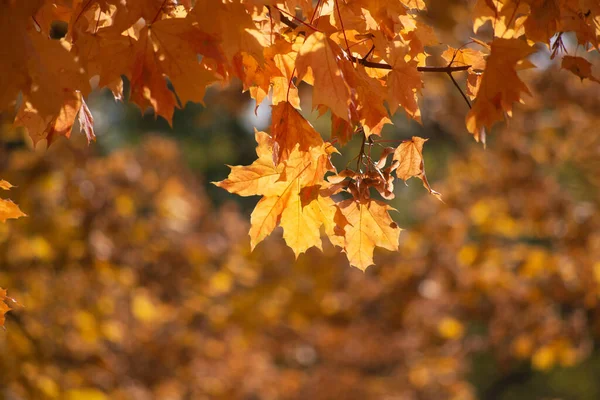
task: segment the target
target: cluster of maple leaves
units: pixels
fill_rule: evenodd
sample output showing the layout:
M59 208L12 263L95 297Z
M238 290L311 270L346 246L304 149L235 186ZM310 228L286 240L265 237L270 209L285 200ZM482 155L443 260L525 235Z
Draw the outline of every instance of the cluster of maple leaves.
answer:
M372 264L375 246L397 251L400 228L390 219L388 205L370 196L377 190L385 200L393 197L394 175L402 180L417 176L432 193L424 173L422 154L424 139L414 138L395 148L385 148L379 160L372 160L370 150L391 115L399 109L418 121L421 115L417 101L423 87L422 73L448 73L471 108L466 117L466 128L479 140L485 141L485 130L512 113L513 104L529 91L516 72L533 66L526 58L534 52L535 40L552 46L552 57L565 50L562 33L573 32L583 49L598 49L600 33L600 4L595 0L543 2L538 0L478 0L473 7L474 31L492 27L492 41L472 40L480 50L465 47L447 49L443 56L447 65L427 65L427 46L440 45L433 29L420 16L427 9L423 0L263 0L231 1L209 0L186 1L162 0L138 1L112 0L36 0L25 2L3 1L0 25L12 42L0 52L2 76L1 111L17 107L15 125L24 126L35 144L45 139L49 145L60 136L69 136L77 118L89 141L94 139L93 118L84 100L93 88L109 88L117 99L127 98L144 110L149 107L171 123L174 110L190 102L202 102L207 85L239 79L259 105L269 94L273 103L271 133L256 132L258 159L250 166L234 167L229 178L217 184L238 195L263 195L252 215L251 241L253 248L279 225L284 228L284 239L297 255L312 247L321 247L320 228L324 228L332 243L341 247L352 265L364 269ZM301 114L298 86L302 80L313 87L312 104L322 115L330 110L333 140L327 143ZM356 133L364 137L356 168L337 174L329 158ZM566 55L562 66L583 78L593 79L590 64L585 58ZM58 41L50 38L51 28L58 20L68 24L66 36ZM451 74L467 70L467 86L464 93ZM130 81L130 94L123 93L123 75ZM387 159L393 152L393 160L388 166Z

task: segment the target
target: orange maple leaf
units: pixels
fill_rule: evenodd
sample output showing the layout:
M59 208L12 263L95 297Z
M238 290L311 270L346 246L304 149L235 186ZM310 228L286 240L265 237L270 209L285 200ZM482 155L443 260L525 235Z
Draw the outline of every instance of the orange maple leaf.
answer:
M354 69L352 65L343 54L343 50L322 32L313 32L306 40L299 52L296 63L298 78L303 79L310 68L314 82L313 100L313 109L320 105L324 105L331 109L332 113L347 121L352 119L350 112L351 108L356 109L356 105L352 106L351 90L346 77L346 72Z
M562 60L561 67L562 69L566 69L579 77L583 82L583 79L588 79L595 82L600 83L598 79L592 75L592 64L587 60L581 57L577 57L565 55Z
M212 183L232 193L235 193L241 196L264 195L268 193L276 183L284 168L283 164L275 166L272 159L273 149L272 139L266 132L256 131L255 138L258 144L256 151L258 159L248 166L230 166L231 170L228 178L222 181Z
M401 230L389 215L389 211L395 210L388 205L379 201L371 199L358 202L354 199L349 199L339 203L339 207L348 224L344 226L344 250L347 255L350 264L364 271L369 266L373 264L373 255L375 247L382 247L391 251L397 251L399 236Z
M17 205L10 200L0 199L0 221L5 223L7 219L14 219L26 216L19 208ZM13 186L8 182L4 180L0 180L0 188L6 190L10 190Z
M227 190L244 196L251 195L263 195L252 213L250 234L252 250L279 225L283 228L285 241L297 256L311 247L321 248L320 226L324 225L327 234L333 243L341 245L340 239L336 233L335 224L336 205L331 197L321 194L321 185L327 184L323 180L325 173L333 169L329 159L335 148L328 143L322 143L318 146L312 146L306 151L301 151L298 145L290 152L285 162L274 165L272 159L275 142L270 136L263 132L257 132L256 137L258 144L257 150L258 160L249 166L235 166L226 180L214 184ZM280 103L292 110L297 111L291 106Z
M273 137L274 144L273 149L273 162L277 164L288 159L291 153L297 148L302 152L307 152L312 147L317 147L322 145L323 141L320 135L304 117L288 102L281 102L273 107L272 116L271 133Z
M449 46L447 50L443 52L441 56L451 65L469 65L466 89L466 94L472 99L477 95L481 81L482 73L485 69L486 59L485 61L486 54L480 51L468 48L463 48L455 49ZM483 42L476 41L478 44L485 45Z
M4 46L0 53L0 72L1 80L0 109L4 110L9 108L16 102L17 94L21 91L23 99L19 114L20 118L16 122L26 128L35 143L47 137L49 145L59 135L68 136L80 106L80 96L88 94L91 88L77 59L70 51L71 45L65 40L53 40L37 31L31 16L39 8L40 2L29 2L25 5L5 5L0 15L0 33L13 41L10 46Z
M421 116L417 101L417 97L423 85L421 73L417 71L417 60L404 61L405 49L401 48L392 49L392 54L390 58L392 69L387 78L388 93L387 98L391 113L394 114L399 107L403 108L407 115L420 122Z
M220 41L220 45L227 59L231 62L238 55L243 52L253 57L262 65L264 59L263 48L269 45L270 39L268 34L257 29L245 4L238 2L216 2L212 0L198 0L190 13L189 17L196 22L199 29Z
M83 98L80 93L75 93L76 97L65 101L61 106L57 115L44 117L32 105L29 101L23 103L19 109L15 118L14 125L25 127L28 131L29 135L33 142L34 146L41 141L45 139L48 147L55 142L57 138L62 137L70 138L71 133L77 117L78 117L80 130L85 133L89 143L95 140L95 136L93 128L93 117Z
M524 31L523 26L527 13L528 15L529 8L525 1L521 1L505 0L501 1L489 0L477 0L472 10L473 16L473 31L477 32L488 20L491 24L493 29L494 37L512 38L516 38L522 35Z
M5 322L5 315L9 310L10 312L11 308L6 302L7 301L15 301L6 295L7 291L4 289L0 288L0 327L3 327Z
M416 177L422 180L424 187L441 201L441 194L431 188L425 173L424 164L424 160L422 155L423 145L429 139L425 139L414 136L411 140L405 141L398 146L394 152L392 170L395 170L397 177L405 181L412 177Z
M158 21L142 29L139 34L140 38L137 43L134 50L135 55L131 77L131 100L140 106L142 110L151 105L157 114L162 116L171 124L174 110L178 105L174 93L168 89L165 77L169 77L182 106L189 101L202 103L207 85L217 80L216 74L204 67L202 63L198 61L198 54L205 41L210 39L196 29L189 18L171 18Z
M522 102L521 93L530 94L528 88L518 76L516 70L517 64L535 51L527 42L517 39L506 39L496 38L491 45L491 51L486 63L479 89L471 109L466 117L467 130L475 136L476 140L480 140L485 143L485 128L490 128L495 122L503 120L505 113L511 117L513 102Z

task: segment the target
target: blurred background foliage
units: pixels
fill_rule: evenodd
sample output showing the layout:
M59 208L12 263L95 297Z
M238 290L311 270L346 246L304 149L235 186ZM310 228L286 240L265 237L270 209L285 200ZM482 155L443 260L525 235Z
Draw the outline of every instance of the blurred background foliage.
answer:
M396 219L403 229L400 253L377 252L375 265L364 273L354 268L329 244L322 253L313 249L296 260L278 232L249 253L249 213L258 199L233 196L209 184L228 175L226 164L249 164L255 157L252 127L268 128L269 104L256 108L238 87L212 89L203 105L189 105L175 115L172 129L165 121L97 94L89 102L97 122L98 142L89 147L79 135L56 143L49 149L31 149L21 133L4 124L1 129L0 176L18 186L9 195L29 216L0 226L0 284L23 306L7 313L6 330L0 333L0 399L496 399L600 399L600 307L600 86L581 82L552 64L525 75L534 95L519 108L508 126L498 127L489 137L487 150L473 141L464 128L465 103L445 77L427 75L422 105L424 126L396 116L384 139L407 139L416 134L430 139L425 148L426 168L433 187L444 195L441 204L415 181L396 188ZM440 1L429 15L449 37L465 37L461 7L447 11ZM359 151L351 142L334 161L339 170ZM312 118L316 128L327 136L330 120ZM310 92L303 86L306 95L303 110L310 110Z

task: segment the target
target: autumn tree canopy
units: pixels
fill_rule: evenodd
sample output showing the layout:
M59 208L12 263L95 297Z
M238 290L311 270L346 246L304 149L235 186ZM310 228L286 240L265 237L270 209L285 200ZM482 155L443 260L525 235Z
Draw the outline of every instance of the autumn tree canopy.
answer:
M550 48L549 58L562 57L562 67L582 78L598 82L584 53L600 48L600 3L595 0L477 0L470 8L474 37L456 48L445 45L446 38L438 37L424 16L428 4L422 0L262 0L230 1L209 0L185 1L163 0L139 1L107 0L3 1L0 25L4 39L0 56L1 87L0 110L15 113L14 125L25 127L34 144L44 141L49 145L62 136L69 137L76 121L90 142L94 140L93 117L85 101L92 90L108 88L117 100L128 99L143 111L150 107L171 124L174 111L189 102L202 102L207 86L239 80L259 106L268 95L273 106L270 133L256 131L257 159L250 166L233 166L229 177L215 184L241 196L262 196L251 216L250 238L253 248L281 225L284 239L297 256L312 247L321 248L321 226L329 239L347 255L350 264L363 270L372 265L375 246L397 251L400 230L389 214L393 209L384 201L394 197L394 184L415 177L439 200L443 197L429 185L423 165L424 139L418 137L390 146L380 135L396 111L420 122L419 98L427 95L422 74L447 74L465 102L465 130L483 143L492 126L512 116L513 107L529 92L518 71L536 67L528 58L543 44ZM331 119L332 139L324 140L301 113L298 87L303 82L312 86L312 108ZM337 172L330 155L340 151L355 134L363 139L354 163ZM567 54L562 35L575 33L578 54ZM66 34L58 40L51 33L57 24L66 24ZM464 86L454 78L460 74L467 74ZM124 93L124 76L129 83L129 93ZM435 50L441 57L429 57Z

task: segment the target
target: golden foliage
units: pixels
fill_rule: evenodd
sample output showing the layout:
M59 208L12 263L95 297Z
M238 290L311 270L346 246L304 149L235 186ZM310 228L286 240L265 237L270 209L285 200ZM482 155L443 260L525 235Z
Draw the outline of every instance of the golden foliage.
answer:
M471 16L476 37L456 48L448 46L441 56L446 65L434 56L441 45L434 28L454 18L450 15L438 22L421 17L427 10L423 1L362 1L235 0L161 1L103 0L80 2L34 0L24 7L14 0L4 1L0 25L5 37L15 38L2 52L0 70L4 91L0 98L0 113L17 110L14 123L26 129L34 144L44 141L50 146L60 136L69 137L77 119L89 142L94 140L93 117L85 102L93 86L110 89L117 100L126 98L144 111L150 107L171 124L175 110L191 102L202 103L207 87L217 82L226 85L238 79L258 105L270 96L273 106L273 168L284 171L287 160L296 150L309 164L312 150L323 143L321 136L303 116L298 87L302 80L311 86L312 107L321 115L330 111L333 131L331 146L342 146L358 133L372 145L398 110L420 122L422 113L418 100L425 90L423 72L447 74L471 108L466 117L466 129L485 144L486 134L494 124L512 116L514 103L522 103L529 89L518 72L535 66L528 59L535 51L535 40L551 46L550 60L560 52L568 53L562 35L574 34L577 46L599 50L600 8L595 1L479 0L461 17ZM390 172L369 164L364 171L359 162L355 173L367 189L345 190L359 203L366 199L370 187L377 189L385 200L391 199L394 180ZM256 220L271 219L265 232L269 232L285 209L300 203L276 201L272 198L261 200ZM596 81L590 61L567 54L563 58L563 67L581 78ZM309 241L286 236L288 243L300 240L304 244L293 247L297 254L318 243L315 233ZM55 23L66 24L66 35L57 41L48 37ZM463 71L468 73L465 92L452 75ZM461 41L469 36L454 34L442 38L443 42ZM489 51L488 55L464 46L476 44ZM427 189L435 195L422 171L419 176ZM124 93L123 76L129 80L129 93ZM263 238L266 234L253 232L251 236ZM327 168L316 181L324 181ZM303 225L314 228L324 222ZM305 218L293 218L300 225Z

